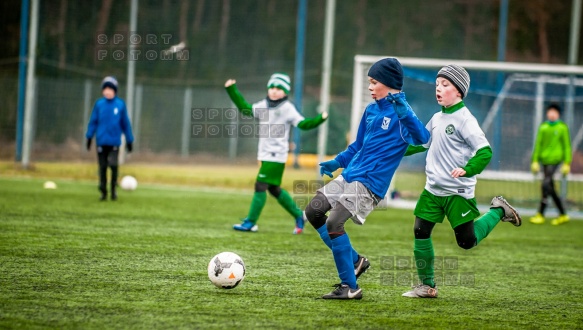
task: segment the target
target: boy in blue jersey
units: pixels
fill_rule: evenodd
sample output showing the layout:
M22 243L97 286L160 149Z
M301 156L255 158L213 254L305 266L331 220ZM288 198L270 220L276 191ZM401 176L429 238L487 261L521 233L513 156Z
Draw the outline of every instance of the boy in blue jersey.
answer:
M118 158L119 148L121 144L121 134L124 133L127 143L127 151L131 152L134 139L125 103L123 100L117 97L118 82L114 77L108 76L102 82L102 93L103 97L97 100L94 106L88 126L86 134L87 142L86 144L87 150L90 150L93 136L96 135L96 140L99 170L99 189L101 193L101 201L107 200L107 167L111 167L111 200L117 200L116 190L118 173Z
M405 99L405 94L401 91L403 84L403 70L398 60L394 58L385 58L373 64L368 73L369 84L368 88L374 101L366 107L360 123L356 139L346 150L338 154L334 159L321 163L320 173L332 177L332 172L344 167L342 174L317 191L316 195L306 207L305 216L318 232L322 240L332 251L339 277L341 281L331 293L321 296L325 299L362 299L362 290L357 284L357 278L369 268L370 262L354 250L344 227L345 222L349 219L359 225L364 224L366 217L384 197L394 174L409 145L420 145L428 142L430 134L417 117Z

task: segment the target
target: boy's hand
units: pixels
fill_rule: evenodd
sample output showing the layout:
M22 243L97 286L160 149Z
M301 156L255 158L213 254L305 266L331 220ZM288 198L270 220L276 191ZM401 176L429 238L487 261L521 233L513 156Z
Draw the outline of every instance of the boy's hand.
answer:
M87 139L86 143L86 147L87 151L89 151L91 146L92 140L93 139Z
M405 117L409 110L413 111L412 110L410 106L407 102L405 98L405 94L404 92L400 92L396 94L393 94L389 93L388 96L388 100L392 102L396 113L399 118L401 118Z
M451 176L454 178L456 178L463 177L466 173L466 171L464 169L460 168L456 168L451 172Z
M566 163L563 163L561 167L561 173L564 175L566 175L570 173L570 164Z
M532 162L531 167L531 172L535 174L539 172L540 168L540 167L539 163L535 161L536 162Z
M320 172L321 176L326 175L327 175L332 178L333 176L332 172L333 172L340 168L340 164L337 160L333 159L331 160L319 163L320 167L321 165Z
M225 88L227 88L233 85L234 84L236 84L236 80L232 79L230 79L226 81L225 84Z
M133 148L133 144L131 143L127 143L126 146L127 152L130 153L132 152Z

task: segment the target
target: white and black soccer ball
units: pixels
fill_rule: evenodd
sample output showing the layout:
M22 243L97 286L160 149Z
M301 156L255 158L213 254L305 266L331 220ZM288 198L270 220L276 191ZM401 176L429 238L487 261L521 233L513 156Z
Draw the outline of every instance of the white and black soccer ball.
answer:
M138 183L135 177L127 175L123 177L120 183L120 187L124 190L132 191L136 189L138 185Z
M245 277L245 266L241 257L234 253L230 252L222 252L213 257L210 261L208 267L208 276L211 282L217 287L227 289L232 289L238 286Z

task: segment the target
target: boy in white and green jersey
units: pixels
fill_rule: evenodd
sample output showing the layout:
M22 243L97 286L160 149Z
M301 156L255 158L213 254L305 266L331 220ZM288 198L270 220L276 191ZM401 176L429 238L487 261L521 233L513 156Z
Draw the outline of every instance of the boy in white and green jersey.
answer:
M431 134L429 142L422 146L409 146L406 155L428 150L426 161L426 185L418 201L414 212L415 216L414 235L415 235L414 252L419 279L421 283L402 295L406 297L423 298L437 298L437 289L434 279L434 253L431 235L434 225L441 222L447 217L454 231L458 245L465 249L471 249L490 233L500 220L512 223L516 226L521 226L521 219L517 212L506 200L499 196L493 198L489 212L476 219L480 215L474 196L476 181L476 175L482 172L492 157L491 147L477 121L463 102L469 88L470 78L465 69L456 65L447 65L438 72L436 82L436 99L442 110L434 115L426 126Z
M295 105L288 100L287 95L291 88L291 82L288 75L281 73L275 73L270 78L267 84L268 94L266 98L253 104L247 102L237 88L235 80L229 79L225 84L226 92L242 114L253 117L269 131L260 135L258 149L258 159L261 163L255 186L255 191L248 214L241 224L233 225L234 230L254 232L258 231L257 221L266 202L267 191L276 198L278 202L295 220L294 234L301 234L304 227L303 213L297 206L288 192L280 187L285 166L288 157L290 128L293 126L305 130L316 128L327 119L328 113L324 112L313 118L305 118L297 111Z

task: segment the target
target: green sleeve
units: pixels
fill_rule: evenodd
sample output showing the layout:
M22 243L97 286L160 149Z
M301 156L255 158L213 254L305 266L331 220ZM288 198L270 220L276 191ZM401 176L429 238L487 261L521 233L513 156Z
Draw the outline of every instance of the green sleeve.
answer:
M465 177L471 177L476 175L482 172L486 167L489 163L492 157L492 150L490 146L488 146L478 150L474 156L468 161L467 165L463 168L466 172Z
M327 118L323 118L322 113L317 116L312 118L307 118L298 123L297 127L303 130L307 130L312 129L317 127L324 122Z
M532 158L532 162L538 162L539 158L539 155L541 147L540 147L542 140L542 136L541 129L542 125L541 125L538 130L536 139L533 150Z
M242 114L246 116L253 116L252 105L247 102L239 91L236 85L237 84L234 84L226 88L226 90L229 96L233 102Z
M404 156L408 156L422 152L424 152L429 149L419 145L417 146L413 145L409 145Z
M564 128L562 136L564 149L564 163L566 164L570 164L572 160L572 153L569 132L567 125L565 123Z

